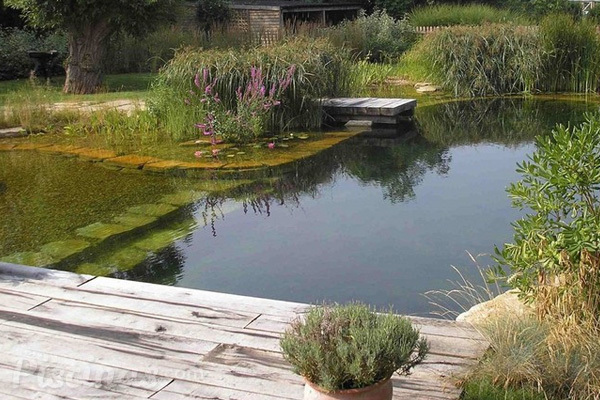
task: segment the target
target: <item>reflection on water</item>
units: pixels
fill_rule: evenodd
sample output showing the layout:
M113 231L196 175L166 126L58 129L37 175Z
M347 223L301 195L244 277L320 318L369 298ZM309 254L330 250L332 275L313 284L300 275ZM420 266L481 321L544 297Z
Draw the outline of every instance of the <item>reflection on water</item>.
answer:
M84 261L98 266L113 262L113 275L117 277L248 295L308 302L324 300L343 301L358 299L381 306L393 305L402 312L424 314L432 309L420 293L446 287L448 279L455 279L451 265L465 268L466 277L479 276L466 253L486 253L511 238L510 222L518 218L520 212L512 209L504 190L508 183L517 179L515 164L531 152L533 136L549 131L556 123L579 123L584 112L596 107L585 103L507 99L461 102L418 108L416 124L407 124L398 132L371 130L280 172L266 171L263 176L234 189L209 193L150 231L113 244L82 259L68 260L60 268L75 269ZM133 200L121 200L128 204L147 196L151 199L191 184L162 177L141 178L138 174L131 182L151 188L145 196L141 188ZM125 253L132 261L128 269L114 260L118 253ZM66 170L60 179L69 179ZM4 195L0 191L0 207Z

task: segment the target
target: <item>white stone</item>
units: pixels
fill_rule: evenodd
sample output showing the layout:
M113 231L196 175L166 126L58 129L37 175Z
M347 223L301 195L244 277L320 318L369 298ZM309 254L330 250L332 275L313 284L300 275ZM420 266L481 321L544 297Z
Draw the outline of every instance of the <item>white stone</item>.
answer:
M510 290L488 301L475 305L465 312L459 315L455 320L462 322L466 322L475 325L480 324L488 320L495 315L499 315L509 313L517 317L521 317L531 312L532 311L531 306L524 304L518 297L518 290Z

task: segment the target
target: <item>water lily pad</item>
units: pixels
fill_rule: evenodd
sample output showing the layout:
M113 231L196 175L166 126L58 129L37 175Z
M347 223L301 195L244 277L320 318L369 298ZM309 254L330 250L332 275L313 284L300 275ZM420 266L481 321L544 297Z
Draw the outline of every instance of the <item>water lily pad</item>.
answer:
M83 237L95 239L104 240L108 238L131 230L131 228L123 225L102 223L98 222L76 230L77 234Z
M309 139L309 136L307 135L300 135L296 137L299 139L304 140Z
M235 154L228 154L227 156L228 158L232 158L235 157Z
M118 224L130 227L135 228L141 227L155 222L157 218L151 216L139 214L124 214L117 217L113 220Z
M239 155L243 155L247 153L246 152L240 151L239 151L235 154Z
M73 255L81 252L90 246L90 243L86 241L78 239L71 239L73 240L58 241L49 243L41 247L42 252L57 260L62 260Z
M0 257L0 261L8 263L20 264L25 265L32 266L36 266L40 267L49 265L54 263L55 261L52 257L47 254L40 252L20 252L22 253L17 253L1 258Z
M129 213L147 215L149 216L160 217L165 215L176 210L178 208L168 204L161 203L157 204L145 204L131 207L127 210Z
M284 148L288 148L290 146L286 144L280 144L278 147Z

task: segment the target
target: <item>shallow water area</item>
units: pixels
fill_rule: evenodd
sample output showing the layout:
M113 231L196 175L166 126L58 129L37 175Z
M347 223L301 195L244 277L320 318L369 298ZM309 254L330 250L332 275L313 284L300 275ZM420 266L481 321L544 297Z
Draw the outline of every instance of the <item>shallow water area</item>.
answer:
M427 315L433 308L421 294L429 290L449 288L448 279L459 279L450 266L459 267L469 279L478 280L478 273L468 254L492 253L494 246L511 240L511 224L522 212L512 208L504 187L519 178L514 169L533 149L533 136L547 132L557 123L581 123L584 112L598 109L597 103L556 99L505 99L451 102L417 108L416 123L404 125L401 131L358 128L366 131L281 170L265 169L262 173L245 179L187 179L175 176L146 174L138 170L111 170L89 162L31 151L0 151L0 259L26 253L21 259L74 271L255 296L305 302L361 300L379 306L392 305L403 313ZM482 265L490 259L481 257Z

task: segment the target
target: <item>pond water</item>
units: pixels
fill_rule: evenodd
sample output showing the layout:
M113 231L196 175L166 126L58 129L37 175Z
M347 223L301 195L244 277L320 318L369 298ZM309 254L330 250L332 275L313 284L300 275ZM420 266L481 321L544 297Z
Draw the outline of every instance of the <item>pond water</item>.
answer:
M451 288L449 281L459 279L452 266L458 267L468 279L480 282L478 270L468 255L488 254L512 238L510 223L522 214L511 206L504 187L519 178L514 168L533 151L532 137L548 131L557 123L581 123L584 112L597 109L595 104L554 100L495 99L452 103L418 108L416 123L405 126L402 133L370 130L300 163L282 174L268 174L257 180L208 182L111 171L74 160L28 152L0 152L0 258L20 254L23 261L39 258L39 249L49 242L71 240L83 225L129 219L137 205L153 203L177 193L195 193L194 201L148 224L117 241L94 242L88 238L94 246L58 262L54 267L180 286L302 302L361 300L379 306L391 305L402 313L427 315L433 308L422 294L430 290ZM483 266L490 261L485 255L478 259Z

